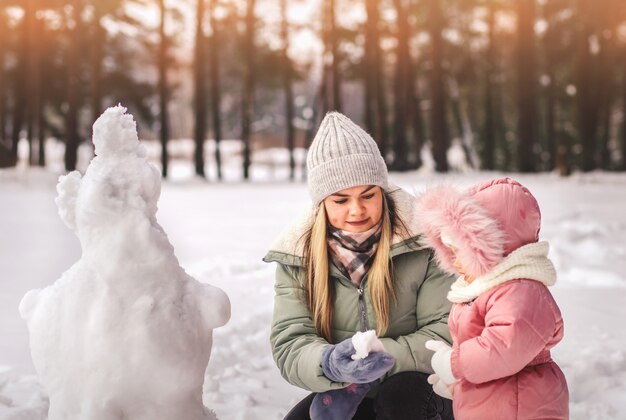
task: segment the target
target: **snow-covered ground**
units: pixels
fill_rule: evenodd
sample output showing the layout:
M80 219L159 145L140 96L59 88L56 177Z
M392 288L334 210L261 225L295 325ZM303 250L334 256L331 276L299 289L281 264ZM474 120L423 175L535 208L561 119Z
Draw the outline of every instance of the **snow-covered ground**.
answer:
M280 376L272 360L268 340L273 298L273 266L260 261L268 246L289 220L299 214L309 204L305 183L286 181L284 151L266 153L264 162L253 169L251 183L239 182L238 159L233 159L225 169L226 183L205 182L186 177L193 168L190 163L172 162L172 180L164 182L157 217L173 245L181 265L197 280L218 286L230 296L233 317L227 325L215 330L213 347L204 385L204 403L222 419L279 419L306 393L286 383ZM530 175L511 175L529 187L540 203L543 215L542 238L551 242L550 256L558 267L559 279L553 291L564 315L566 326L565 339L555 348L553 355L564 371L571 390L571 419L626 419L626 406L622 403L626 390L626 196L626 174L591 173L563 178L550 174ZM16 169L0 171L0 419L46 419L47 395L36 378L30 357L26 324L19 317L17 306L26 291L51 284L81 256L78 238L60 221L54 201L57 175L53 171ZM442 176L414 172L405 174L391 174L391 181L411 191L418 191L437 182L450 182L465 185L502 175L494 173L467 173Z

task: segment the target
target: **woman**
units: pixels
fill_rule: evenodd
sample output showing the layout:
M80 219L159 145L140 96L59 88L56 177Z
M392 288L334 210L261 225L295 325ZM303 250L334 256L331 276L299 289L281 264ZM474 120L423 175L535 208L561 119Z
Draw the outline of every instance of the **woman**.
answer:
M424 347L428 339L450 341L447 323L450 304L445 298L453 279L440 271L431 259L431 251L417 245L417 236L412 216L414 199L411 195L388 184L387 168L373 139L344 115L334 112L326 115L310 148L307 157L309 191L314 204L312 212L288 229L279 239L264 258L266 262L277 262L274 312L270 339L274 358L284 378L294 385L313 392L287 414L286 419L324 418L329 419L405 419L452 418L450 402L434 394L427 381L432 353ZM361 360L351 360L355 349L350 338L357 332L375 329L385 351L373 353Z

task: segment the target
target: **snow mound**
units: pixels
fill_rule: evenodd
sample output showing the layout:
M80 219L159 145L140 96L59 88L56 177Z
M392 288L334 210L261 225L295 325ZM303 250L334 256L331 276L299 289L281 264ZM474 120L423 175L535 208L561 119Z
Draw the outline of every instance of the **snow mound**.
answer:
M22 300L18 309L28 325L32 358L41 382L50 396L49 420L71 419L119 420L214 419L216 415L202 404L202 386L211 351L213 329L225 324L230 317L230 301L220 288L197 282L183 270L165 233L156 220L157 202L160 194L161 182L159 171L147 162L143 148L137 138L135 123L124 107L118 106L106 110L93 126L96 155L83 176L76 171L59 178L57 203L60 217L78 236L82 250L82 257L51 286L29 291Z

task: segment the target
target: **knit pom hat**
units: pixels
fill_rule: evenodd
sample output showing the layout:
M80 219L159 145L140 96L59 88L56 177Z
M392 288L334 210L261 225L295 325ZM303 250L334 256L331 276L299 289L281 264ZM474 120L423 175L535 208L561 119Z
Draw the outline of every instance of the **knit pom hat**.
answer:
M448 186L441 186L430 189L417 198L416 210L414 216L421 227L425 244L434 249L437 262L444 271L454 274L458 273L453 264L456 257L467 275L478 277L487 273L506 256L519 247L538 241L541 216L537 201L527 188L511 178L501 178L479 184L464 191ZM455 250L453 254L451 247Z
M309 192L315 207L328 196L341 190L361 185L377 185L384 189L388 189L388 174L386 165L373 138L348 118L339 112L330 112L324 118L308 151L307 158L308 182Z

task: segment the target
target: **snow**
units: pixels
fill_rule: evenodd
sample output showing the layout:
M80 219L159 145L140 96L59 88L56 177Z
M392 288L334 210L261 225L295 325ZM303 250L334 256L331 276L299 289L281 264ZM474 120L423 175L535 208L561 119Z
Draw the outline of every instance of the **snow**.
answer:
M376 330L369 330L364 332L357 331L353 336L351 340L356 352L351 356L352 360L358 360L366 358L370 352L384 352L385 350L382 342L376 335Z
M188 178L194 167L189 160L173 160L170 167L174 179L164 182L156 216L185 271L200 282L217 286L226 292L231 302L232 317L228 324L214 331L210 360L204 377L203 400L221 419L280 419L307 392L290 385L281 378L271 356L269 333L272 312L274 266L260 261L269 245L288 222L302 212L309 201L305 182L287 182L288 168L252 167L250 184L239 181L238 160L226 162L225 183L205 182ZM626 407L621 400L626 393L626 304L626 174L596 172L563 178L550 174L508 174L528 187L539 200L543 217L541 238L550 242L550 253L558 272L557 283L552 290L565 318L565 337L552 353L569 380L571 419L626 419ZM81 256L80 244L75 235L59 219L54 203L57 175L44 170L19 168L0 172L0 366L0 419L44 420L49 395L35 376L29 352L27 329L17 310L21 297L29 290L49 286ZM391 181L415 193L441 181L465 186L502 175L494 172L435 175L425 171L391 175ZM154 381L159 372L155 366L149 375Z

